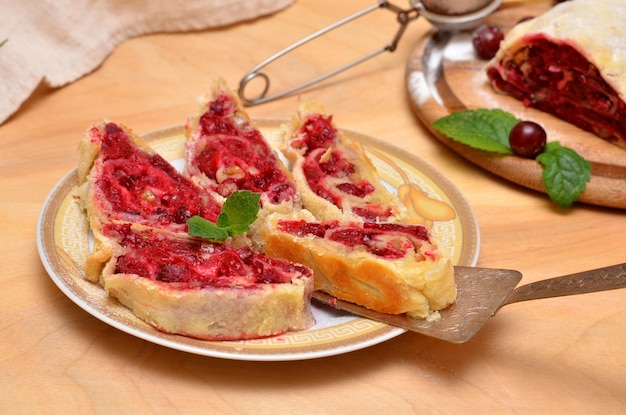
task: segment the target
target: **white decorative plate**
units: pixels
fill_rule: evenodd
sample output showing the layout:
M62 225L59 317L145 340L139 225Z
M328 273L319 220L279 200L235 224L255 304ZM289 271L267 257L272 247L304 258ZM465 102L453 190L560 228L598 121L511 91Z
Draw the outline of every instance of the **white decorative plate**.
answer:
M214 357L244 360L301 360L341 354L377 344L402 334L405 330L338 311L317 303L313 303L313 313L317 322L311 329L258 340L236 341L206 341L162 333L135 317L133 313L113 299L108 297L101 287L85 280L83 269L89 250L89 232L87 220L74 195L74 188L77 183L77 173L74 169L56 185L43 205L37 229L37 238L40 257L49 275L63 293L79 306L105 323L142 339L174 349ZM413 220L425 223L432 228L444 245L450 250L454 263L460 265L475 265L479 249L479 231L472 210L458 189L425 162L390 145L361 134L345 131L348 136L361 144L374 163L385 183L392 189L397 189L404 185L414 197L428 197L450 214L446 219L433 221L428 218L431 212L417 212L409 205ZM182 125L147 134L143 137L152 147L179 168L183 164L184 146L184 133ZM282 120L259 119L254 122L271 144L277 147L282 135Z

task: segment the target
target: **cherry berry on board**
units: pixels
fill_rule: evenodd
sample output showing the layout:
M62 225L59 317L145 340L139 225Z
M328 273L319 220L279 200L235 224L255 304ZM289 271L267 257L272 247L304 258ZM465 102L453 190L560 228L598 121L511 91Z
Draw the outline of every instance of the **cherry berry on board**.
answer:
M530 158L534 158L540 154L544 149L547 139L547 134L542 126L532 121L521 121L512 128L509 134L509 143L514 153L520 156Z
M477 54L482 59L487 60L493 58L496 54L500 46L500 42L504 39L504 35L500 28L494 25L488 24L483 24L475 29L472 35L472 43Z

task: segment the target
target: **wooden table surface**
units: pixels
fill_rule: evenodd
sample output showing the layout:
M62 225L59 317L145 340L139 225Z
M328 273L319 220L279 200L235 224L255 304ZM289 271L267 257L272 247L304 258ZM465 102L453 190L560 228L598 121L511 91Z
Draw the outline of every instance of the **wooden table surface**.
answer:
M0 413L211 413L232 414L297 413L335 414L342 413L518 413L612 414L626 412L626 291L621 290L506 305L468 344L450 344L410 332L366 349L324 358L281 362L245 361L207 357L166 348L126 334L89 315L65 296L48 276L37 253L36 226L40 209L54 185L77 164L77 146L81 132L104 117L125 124L142 133L182 123L196 108L195 98L207 89L215 76L223 76L233 87L252 66L293 41L373 3L368 0L350 1L300 1L279 14L217 30L145 36L125 42L95 72L59 90L42 87L0 130L1 242L3 265L0 269ZM429 134L410 109L404 81L405 61L416 43L431 27L421 18L410 25L395 54L385 54L300 94L324 105L342 128L371 135L426 160L458 186L472 206L480 228L480 254L477 266L518 269L524 282L625 262L626 212L578 204L565 212L553 206L544 195L501 180L457 156ZM279 90L340 61L379 48L391 38L396 28L393 13L382 10L334 35L320 39L312 47L271 68L273 85ZM252 117L291 117L299 98L294 96L248 108Z

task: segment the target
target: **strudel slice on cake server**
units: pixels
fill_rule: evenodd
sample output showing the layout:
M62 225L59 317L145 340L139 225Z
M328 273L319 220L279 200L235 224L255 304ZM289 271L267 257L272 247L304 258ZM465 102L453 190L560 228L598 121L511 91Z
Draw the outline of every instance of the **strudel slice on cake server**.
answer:
M395 314L405 313L413 317L432 318L456 299L456 288L451 260L427 226L403 224L407 209L395 194L385 188L374 166L361 147L346 136L335 126L331 116L326 114L323 108L310 102L303 102L293 119L282 150L291 163L291 170L305 209L288 216L271 215L261 230L264 251L268 254L304 264L315 271L315 288L343 300L359 304L380 312Z

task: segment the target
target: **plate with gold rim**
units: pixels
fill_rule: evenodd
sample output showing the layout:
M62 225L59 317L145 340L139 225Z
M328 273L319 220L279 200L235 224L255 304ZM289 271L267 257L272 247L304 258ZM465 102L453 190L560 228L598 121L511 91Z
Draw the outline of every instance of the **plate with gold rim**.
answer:
M372 346L401 335L405 330L336 310L316 302L312 304L316 324L309 329L256 340L234 341L204 341L160 332L138 318L113 298L108 297L102 288L84 279L84 265L90 252L90 238L88 221L75 196L78 177L75 168L59 181L49 194L40 212L37 229L37 239L39 255L50 277L63 293L80 307L102 321L120 330L147 341L181 351L219 358L256 361L281 361L310 359L341 354ZM461 192L444 176L424 161L393 146L363 134L343 130L346 135L360 144L373 162L386 186L401 195L409 210L412 222L425 224L430 227L450 254L456 265L476 265L479 249L479 230L473 211ZM184 126L175 126L145 134L143 138L158 152L180 170L184 164ZM254 119L255 124L275 149L281 144L285 121L274 119ZM419 199L429 203L416 203Z

